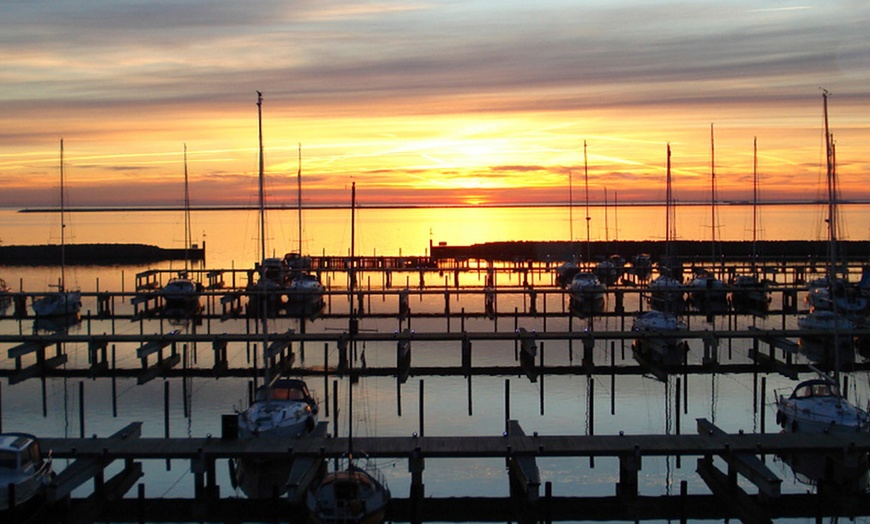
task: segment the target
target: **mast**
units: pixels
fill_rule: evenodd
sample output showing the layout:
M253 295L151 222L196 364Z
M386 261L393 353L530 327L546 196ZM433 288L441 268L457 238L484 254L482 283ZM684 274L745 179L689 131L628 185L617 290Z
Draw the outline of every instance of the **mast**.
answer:
M355 273L355 195L355 182L352 182L351 205L351 239L350 262L349 274L350 278L349 284L350 300L349 330L353 353L355 353L355 346L356 342L355 337L357 331L356 320L356 311L354 307ZM353 454L353 445L352 441L353 431L353 382L352 378L353 354L348 358L350 369L348 375L348 454L349 460L348 465L350 466Z
M608 200L607 189L605 185L604 190L604 210L605 232L605 240L606 244L609 244L609 233L608 210ZM609 246L606 247L609 249Z
M61 137L60 142L60 157L59 164L60 186L60 215L61 229L60 233L61 237L61 279L59 289L60 292L64 292L65 288L65 210L64 187L64 161L63 156L64 152L63 141Z
M752 254L751 267L753 275L755 274L757 251L757 219L758 215L757 211L758 201L758 197L757 148L757 137L754 137L753 144L753 205L752 228Z
M568 178L569 184L569 237L571 248L571 255L574 259L574 251L573 247L574 243L573 218L573 174L571 170L569 170Z
M263 139L262 116L262 101L263 99L261 91L257 91L258 99L257 101L258 113L259 149L259 203L260 225L260 234L261 262L266 258L265 239L265 206L264 183L264 158Z
M298 145L298 164L297 181L298 221L298 252L301 257L302 251L302 168L301 170L302 153L301 142Z
M590 244L591 240L590 227L591 217L589 211L589 194L588 173L587 144L584 139L584 168L585 190L586 226L586 237L587 259L587 264L590 260L591 256L591 249Z
M189 249L191 242L190 206L189 190L188 183L187 152L186 142L184 145L184 235L184 251L185 275L186 277L189 267Z
M828 226L828 238L829 264L828 273L829 285L833 287L837 262L836 244L837 240L837 229L836 188L834 166L834 152L833 137L829 130L828 111L827 103L829 94L827 90L823 90L823 107L826 153L826 173L828 208L828 214L827 218Z
M716 186L715 163L714 132L714 126L711 122L710 129L711 157L711 225L712 229L711 242L711 263L715 269L716 259Z
M668 151L667 174L665 180L665 248L668 259L673 258L671 241L676 234L674 221L676 217L670 216L674 213L672 201L674 196L671 186L671 144L668 142ZM671 264L673 261L669 259L668 264Z

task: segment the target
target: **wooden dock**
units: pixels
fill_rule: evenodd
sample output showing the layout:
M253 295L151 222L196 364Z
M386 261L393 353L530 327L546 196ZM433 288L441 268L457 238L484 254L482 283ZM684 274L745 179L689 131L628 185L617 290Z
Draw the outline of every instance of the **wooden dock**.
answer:
M527 435L516 421L508 421L509 431L497 436L435 437L428 436L354 438L354 448L374 458L404 459L417 466L411 468L412 482L422 482L425 460L472 457L495 458L522 462L523 478L535 483L545 480L544 495L530 496L528 489L509 498L424 498L422 489L410 490L416 496L391 501L389 518L393 521L422 522L427 520L547 522L581 520L612 520L620 516L637 520L668 518L684 522L689 519L739 519L745 523L759 523L782 517L870 516L870 495L863 493L821 491L817 494L782 494L779 489L781 482L759 459L765 455L791 453L867 454L870 450L870 434L727 434L704 419L698 419L698 435ZM95 482L95 495L82 499L69 499L72 487L82 485L86 468L97 475L114 460L125 462L124 480L113 481L113 486L128 484L140 471L139 460L189 460L198 496L194 499L146 499L144 485L140 483L137 498L117 498L87 514L96 520L109 522L124 521L132 516L152 522L206 520L237 521L278 518L293 522L300 511L298 496L255 501L221 497L214 473L218 461L244 457L291 457L295 460L322 460L340 457L347 451L347 439L317 436L292 439L236 439L231 435L201 438L141 438L136 423L107 438L44 438L41 445L55 457L77 460L57 477L51 496L65 511L72 508L85 515L84 508L104 496L105 483ZM538 479L535 460L546 457L615 457L619 459L618 482L611 497L559 496L553 493L552 480ZM699 457L699 474L714 493L690 493L684 480L677 494L653 497L640 494L637 476L644 460L656 457L693 457ZM737 487L737 474L756 486L758 495ZM720 471L712 461L715 456L729 464L728 474ZM499 504L487 513L486 504ZM743 501L734 505L735 496Z

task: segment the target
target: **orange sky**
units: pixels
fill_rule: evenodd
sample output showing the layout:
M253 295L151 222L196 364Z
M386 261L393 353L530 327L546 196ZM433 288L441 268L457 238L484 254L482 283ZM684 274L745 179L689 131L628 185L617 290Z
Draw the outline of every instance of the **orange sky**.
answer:
M719 199L751 199L752 141L757 136L764 199L817 199L823 175L822 86L831 91L830 116L844 198L869 198L870 132L870 7L861 2L754 3L588 2L494 3L338 2L264 2L254 11L230 2L149 3L139 7L87 0L47 11L28 1L7 7L0 42L0 186L5 206L57 206L58 142L64 137L70 205L180 205L182 201L182 148L187 143L193 205L257 203L257 90L263 91L268 203L296 206L297 145L302 143L304 204L345 204L350 181L355 181L362 204L519 204L568 202L568 173L574 173L574 200L583 199L583 141L587 141L590 194L595 201L616 192L620 201L664 199L665 144L671 144L675 196L680 200L709 200L710 124L714 124Z

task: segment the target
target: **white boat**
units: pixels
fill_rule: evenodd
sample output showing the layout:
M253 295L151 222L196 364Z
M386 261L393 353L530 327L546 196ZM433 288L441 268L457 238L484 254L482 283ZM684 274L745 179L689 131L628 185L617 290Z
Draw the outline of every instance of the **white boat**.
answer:
M662 273L657 277L649 282L648 286L650 307L654 310L676 314L681 314L685 311L686 305L684 295L684 286L680 281L666 273Z
M598 263L594 269L594 273L604 285L609 286L617 284L625 271L624 268L625 261L619 255L613 254L609 258Z
M765 287L754 275L737 275L731 280L730 285L731 289L729 299L732 307L736 312L741 313L751 314L762 317L766 316L769 306L770 300L770 296Z
M631 330L640 335L633 341L632 348L636 360L643 364L647 364L666 371L669 367L682 365L689 347L683 339L681 334L687 330L686 324L670 313L659 311L649 311L635 318Z
M10 488L14 488L14 506L20 506L37 499L44 491L53 477L51 459L43 460L37 438L33 435L22 433L0 433L0 511L5 511L11 507Z
M850 319L860 320L867 316L868 310L868 300L857 285L848 282L845 278L839 277L832 279L824 277L811 281L808 285L808 293L805 301L814 309L835 310L840 314Z
M580 269L576 263L572 261L568 261L561 264L556 268L555 273L556 274L555 279L556 285L566 290L570 285L575 275L579 274Z
M189 258L187 253L191 243L190 208L187 161L187 149L185 143L184 150L184 231L185 235L184 242L185 255L184 260L185 266L184 271L179 272L177 276L169 280L160 292L163 299L164 315L171 317L188 317L199 312L201 306L199 300L200 286L191 279L188 275Z
M726 312L728 307L727 294L724 283L711 272L703 268L695 269L694 275L689 284L689 300L693 308L698 311L708 315L720 314Z
M832 432L870 432L870 417L866 411L848 402L842 395L837 384L827 377L800 382L788 396L777 393L776 402L777 411L776 418L778 424L787 432L827 433Z
M855 354L851 338L847 333L856 327L852 321L833 312L834 311L814 309L803 317L798 317L797 324L799 329L816 331L819 333L802 335L799 340L801 353L813 362L822 364L829 368L854 362Z
M65 290L65 208L64 183L63 139L60 143L60 208L61 254L61 276L57 291L51 292L38 299L34 300L31 306L37 317L69 317L77 315L80 311L82 306L81 297L81 292L77 290Z
M295 437L311 431L316 426L318 410L316 399L311 395L305 382L299 379L279 378L270 385L265 385L259 388L251 405L239 415L239 438L264 437Z
M588 272L583 272L575 274L568 288L570 295L570 308L573 313L580 316L587 316L600 313L604 310L606 286L600 281L596 275Z
M384 478L374 464L366 460L364 465L355 456L353 446L353 386L348 380L348 450L346 464L338 465L335 470L324 475L306 495L306 505L311 521L321 523L357 523L376 524L384 521L391 495ZM356 333L356 311L351 297L349 325L349 333L352 344L356 342L353 338ZM351 257L349 269L352 273L356 266L353 235L351 235ZM355 203L355 181L352 185L352 224L354 223ZM349 296L354 297L354 278L349 278Z

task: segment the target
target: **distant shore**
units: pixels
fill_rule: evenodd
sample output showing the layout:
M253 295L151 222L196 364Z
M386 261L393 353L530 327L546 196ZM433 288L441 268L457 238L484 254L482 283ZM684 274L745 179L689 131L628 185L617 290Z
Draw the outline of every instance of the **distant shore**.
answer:
M565 202L558 203L527 203L469 204L357 204L357 209L461 209L484 208L494 209L503 208L569 208L572 204ZM151 212L184 211L182 206L151 206L107 207L103 206L89 207L82 206L64 209L68 213L136 212ZM617 204L600 202L589 202L590 207L607 207L611 208L630 207L660 207L666 204L662 201L628 201ZM257 206L202 205L190 207L191 211L199 212L208 211L222 211L259 210ZM826 205L826 201L818 200L786 201L773 200L759 203L760 207L771 206ZM303 211L312 210L349 209L349 205L332 204L328 205L303 205ZM56 207L18 208L17 213L56 213L61 210ZM746 200L722 200L717 205L751 206L753 202ZM267 205L266 209L270 211L279 210L297 210L297 205ZM842 206L870 204L870 200L845 200L837 203ZM687 201L676 204L680 206L710 206L710 202L696 201ZM586 205L575 202L573 206L578 209Z
M108 244L70 244L65 246L64 258L67 265L92 265L99 266L138 265L169 260L182 260L201 261L205 259L205 246L187 249L165 248L142 244ZM14 245L12 246L0 246L0 266L61 266L61 245Z

